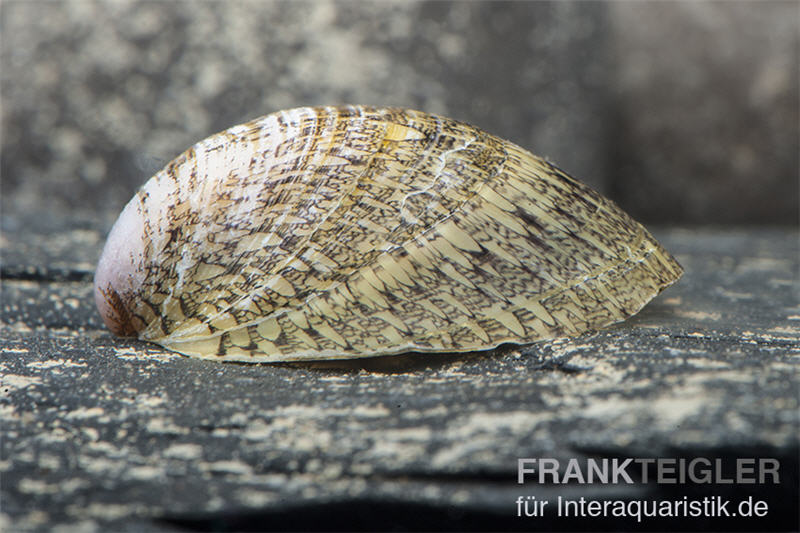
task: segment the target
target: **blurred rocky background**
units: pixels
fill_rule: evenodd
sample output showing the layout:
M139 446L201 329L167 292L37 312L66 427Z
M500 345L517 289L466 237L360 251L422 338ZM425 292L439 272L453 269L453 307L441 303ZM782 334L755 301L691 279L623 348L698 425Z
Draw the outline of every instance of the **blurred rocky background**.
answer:
M83 0L54 2L2 1L0 68L2 79L2 229L7 238L22 224L71 224L104 233L135 190L166 162L198 140L230 126L276 110L304 105L355 103L410 107L467 121L551 159L567 171L603 191L644 222L680 224L796 224L798 220L798 2L377 2L357 1L323 2L239 1L231 2L91 2Z
M800 153L798 96L800 32L800 6L799 2L614 2L606 5L613 28L612 41L613 74L606 82L612 93L615 124L609 125L607 147L615 153L606 176L610 195L638 218L655 222L701 224L798 224L799 157Z

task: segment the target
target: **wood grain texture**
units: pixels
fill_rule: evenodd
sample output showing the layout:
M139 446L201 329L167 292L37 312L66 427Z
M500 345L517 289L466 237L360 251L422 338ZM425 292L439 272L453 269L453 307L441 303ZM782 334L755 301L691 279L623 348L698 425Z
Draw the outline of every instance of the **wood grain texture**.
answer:
M453 352L489 349L505 342L524 343L598 328L628 318L681 275L682 268L642 227L611 202L542 159L513 144L464 123L411 110L348 106L298 109L274 113L207 138L172 161L137 193L122 215L139 234L124 234L115 226L98 267L97 290L112 312L111 328L192 356L251 362L365 357L412 351ZM111 253L131 263L123 283L104 282L104 262Z
M348 506L341 529L353 529L357 516L367 531L407 522L373 510L389 504L420 525L405 530L431 530L435 513L447 513L441 529L486 531L531 529L534 522L516 518L515 498L530 493L517 483L518 457L591 458L650 457L721 458L726 465L747 457L779 458L782 484L681 485L649 483L628 485L574 484L524 485L541 500L555 501L558 496L599 500L670 500L680 488L698 497L766 500L770 515L748 523L751 531L798 531L797 488L790 475L798 470L800 430L796 376L800 375L799 234L796 228L727 229L721 228L655 229L654 234L686 268L685 277L624 324L598 332L540 342L525 348L506 346L488 353L451 355L427 354L326 362L261 365L229 364L178 356L149 343L110 335L91 302L92 283L37 274L22 280L27 265L45 264L61 245L97 257L102 242L70 230L72 221L59 219L63 243L20 222L21 233L1 243L0 354L0 412L1 440L0 529L11 531L55 531L64 528L104 531L176 531L158 518L181 517L183 529L240 531L265 529L332 530L330 514L316 513L326 501ZM635 519L587 517L571 523L554 513L533 520L540 531L637 530ZM648 528L664 531L743 530L741 516L701 521L649 521ZM76 258L71 267L82 276L84 264ZM427 511L402 506L416 503L428 505ZM308 520L308 526L293 527L294 520Z

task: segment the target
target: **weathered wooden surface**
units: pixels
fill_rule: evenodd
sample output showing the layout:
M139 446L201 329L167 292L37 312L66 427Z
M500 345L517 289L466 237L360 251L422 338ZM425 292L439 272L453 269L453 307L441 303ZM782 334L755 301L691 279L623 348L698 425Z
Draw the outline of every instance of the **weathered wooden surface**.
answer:
M602 332L485 354L457 356L406 356L333 365L313 364L257 365L215 363L178 356L136 341L115 339L104 329L91 300L91 270L102 243L102 231L92 223L65 228L41 215L36 221L3 220L0 350L2 448L0 530L51 530L56 527L123 531L315 529L610 529L796 529L800 328L798 234L795 230L670 230L654 232L687 270L685 276L631 320ZM716 487L710 494L740 498L752 493L769 502L770 514L762 519L626 522L600 519L516 518L516 497L676 498L698 493L695 485L516 485L518 457L696 457L773 457L781 460L782 485Z

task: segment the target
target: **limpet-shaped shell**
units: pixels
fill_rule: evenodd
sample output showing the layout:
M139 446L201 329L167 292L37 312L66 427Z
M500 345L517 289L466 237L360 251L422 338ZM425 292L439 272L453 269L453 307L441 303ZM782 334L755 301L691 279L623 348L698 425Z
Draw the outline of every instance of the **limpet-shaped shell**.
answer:
M211 136L185 151L149 180L124 209L110 233L96 271L95 300L106 325L117 335L134 335L186 355L221 360L262 362L366 357L404 352L458 352L489 349L503 343L526 343L603 327L631 316L682 274L682 269L643 227L611 202L546 161L513 144L464 123L412 110L346 106L296 109L271 114Z

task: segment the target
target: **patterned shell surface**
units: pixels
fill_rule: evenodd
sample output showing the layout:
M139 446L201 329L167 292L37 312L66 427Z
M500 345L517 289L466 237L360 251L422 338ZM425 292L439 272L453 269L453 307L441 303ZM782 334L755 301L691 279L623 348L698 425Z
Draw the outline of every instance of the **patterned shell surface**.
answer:
M540 158L507 141L460 122L411 110L349 106L296 109L275 113L213 135L184 152L148 181L128 204L110 234L95 277L95 299L108 326L118 334L132 334L184 354L215 359L257 362L365 357L411 351L454 352L488 349L505 342L526 343L601 327L628 318L682 274L682 269L645 229L608 200Z

